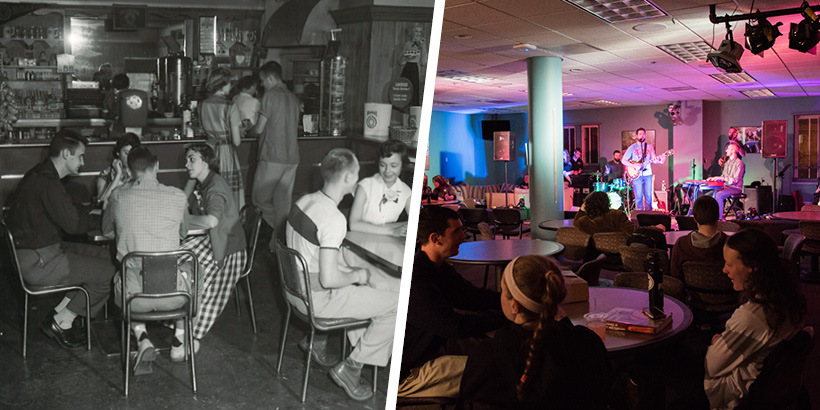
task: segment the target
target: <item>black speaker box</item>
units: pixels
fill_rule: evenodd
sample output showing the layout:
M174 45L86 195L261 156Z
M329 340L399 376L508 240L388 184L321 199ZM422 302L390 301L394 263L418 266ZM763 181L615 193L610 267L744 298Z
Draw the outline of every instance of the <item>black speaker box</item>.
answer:
M744 208L748 213L751 208L756 208L759 214L766 214L772 212L772 187L768 185L764 185L757 188L745 186L743 192L748 196L744 201Z

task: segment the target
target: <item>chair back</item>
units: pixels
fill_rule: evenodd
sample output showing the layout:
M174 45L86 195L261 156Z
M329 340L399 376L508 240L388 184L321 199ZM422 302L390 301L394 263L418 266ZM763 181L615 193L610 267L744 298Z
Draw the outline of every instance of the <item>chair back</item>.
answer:
M16 273L25 292L31 294L32 292L28 289L25 281L23 277L17 253L16 244L12 233L5 222L5 221L0 222L2 226L4 241L9 254L9 260L11 263L11 267Z
M760 373L749 388L748 394L742 398L736 410L764 409L778 409L795 408L804 388L804 371L812 347L814 330L811 326L807 326L790 339L780 342L764 359Z
M623 287L644 290L648 290L649 286L649 275L645 272L624 272L616 275L613 284L614 287Z
M739 305L739 294L733 288L732 282L727 275L723 273L723 264L710 261L685 261L682 267L685 287L689 296L689 305L694 309L710 312L729 312L735 310Z
M676 220L678 224L678 230L697 230L698 228L697 224L693 216L676 216Z
M248 247L248 254L247 261L240 278L248 276L252 270L256 251L261 222L261 213L256 207L251 204L246 204L240 212L240 218Z
M489 217L486 209L478 208L460 208L458 212L465 226L476 227L479 223L484 222L489 222Z
M593 249L592 236L574 227L563 227L558 229L556 236L556 241L564 246L564 250L562 255L568 259L577 260L586 260L589 254Z
M664 294L672 297L680 301L685 302L685 287L683 282L679 279L675 277L667 275L663 275L663 281L660 286L660 287Z
M591 236L596 250L609 254L619 254L621 247L625 246L630 236L623 232L606 232L604 233L596 233Z
M796 267L798 267L800 262L800 254L803 244L806 239L804 235L795 233L789 235L785 241L781 255L781 257L791 262Z
M606 254L600 254L597 258L591 261L584 263L578 270L576 274L587 282L591 286L598 286L599 284L600 271L606 259Z
M523 232L519 231L523 224L523 223L519 209L503 208L494 208L492 212L496 225L505 236L514 235L519 235Z
M647 258L650 253L656 253L659 257L660 265L664 273L668 273L669 261L668 255L666 252L640 245L621 246L620 252L622 263L625 270L629 272L646 272L647 270L646 264Z
M804 205L801 210L803 212L816 212L820 211L820 205L806 204L808 205Z
M800 221L799 224L800 233L805 236L805 240L810 241L820 241L820 222L816 221Z
M728 232L735 232L739 231L740 227L741 226L736 223L727 221L717 221L716 223L716 227L719 231Z
M666 214L638 214L637 217L638 225L642 227L645 226L653 226L659 224L663 224L666 230L671 230L671 216Z
M307 321L312 324L315 323L313 312L313 306L310 277L307 263L303 256L297 251L284 245L278 238L275 244L275 251L280 272L281 286L284 298L290 306L294 307L303 320Z
M130 252L122 259L121 292L121 304L127 315L131 310L132 303L140 299L148 299L164 303L167 308L156 309L156 311L175 309L187 306L192 317L197 314L199 287L198 265L196 254L191 249L178 249L173 251L155 252ZM129 295L126 288L128 274L131 269L139 269L139 275L142 279L142 292L133 292ZM190 266L190 290L179 290L178 281L182 266ZM184 299L184 302L176 303L175 301Z

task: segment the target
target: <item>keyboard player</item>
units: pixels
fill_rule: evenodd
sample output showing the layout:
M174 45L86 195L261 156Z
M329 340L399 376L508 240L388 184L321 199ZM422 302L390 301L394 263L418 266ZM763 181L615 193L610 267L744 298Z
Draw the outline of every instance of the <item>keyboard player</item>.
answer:
M724 183L724 187L711 192L717 201L719 206L720 218L723 219L724 211L724 201L733 194L742 193L743 185L743 180L745 173L745 166L742 160L742 156L740 146L736 143L730 143L726 149L726 161L721 176L708 178L707 181L720 181Z

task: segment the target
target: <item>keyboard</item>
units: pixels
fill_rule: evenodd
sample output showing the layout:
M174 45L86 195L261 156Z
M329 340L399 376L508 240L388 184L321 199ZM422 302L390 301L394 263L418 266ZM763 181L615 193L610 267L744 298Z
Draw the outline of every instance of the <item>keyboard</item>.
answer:
M711 181L703 180L689 179L684 181L682 185L684 187L692 187L696 186L699 187L720 188L724 188L724 181Z

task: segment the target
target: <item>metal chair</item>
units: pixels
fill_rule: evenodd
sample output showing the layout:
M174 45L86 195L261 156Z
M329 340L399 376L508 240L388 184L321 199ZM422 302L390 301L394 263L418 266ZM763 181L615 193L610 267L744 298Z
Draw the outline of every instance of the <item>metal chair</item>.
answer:
M734 290L731 279L722 272L724 263L716 263L712 261L685 261L682 266L684 279L683 281L689 297L688 303L694 310L712 313L725 313L734 311L739 305L738 292Z
M63 292L75 290L84 294L86 305L86 324L87 350L91 351L90 322L90 301L88 292L82 286L68 285L40 286L27 284L23 276L20 266L15 242L12 234L5 222L2 222L2 228L5 233L4 237L10 256L10 260L12 268L17 274L24 292L23 329L23 340L22 355L25 359L27 352L27 335L29 296L36 296Z
M620 255L624 269L628 272L644 272L648 270L645 263L650 252L655 253L659 256L662 269L664 273L669 273L669 258L667 253L656 249L634 244L630 246L624 246L620 248Z
M524 227L520 212L518 209L504 208L495 208L492 211L496 226L501 233L504 239L509 239L509 237L517 235L520 239L523 237L523 233L530 232L530 229Z
M790 234L785 241L781 253L781 257L791 262L795 269L795 273L799 273L800 257L802 248L806 238L803 234Z
M122 259L121 292L121 305L123 310L122 335L122 355L124 362L124 395L128 397L130 377L131 322L166 321L184 319L186 332L185 351L190 358L192 390L196 393L195 355L193 353L193 318L197 315L198 275L198 265L195 253L187 248L163 252L130 252ZM135 267L140 267L143 284L143 292L129 295L126 290L127 271ZM191 263L190 291L177 290L178 266L182 263ZM166 309L146 311L132 311L134 302L143 300L173 304Z
M240 213L240 218L248 247L247 262L237 283L244 280L247 290L252 326L255 335L258 331L256 319L251 286L249 276L253 269L254 261L261 222L261 212L251 204L248 204L243 207ZM235 297L237 315L241 314L239 295L239 285L235 289L236 294Z
M613 284L614 287L623 287L644 290L648 290L649 286L649 275L645 272L623 272L616 275Z
M342 350L343 356L347 354L347 329L370 325L371 319L333 318L318 318L314 314L311 282L306 260L299 252L283 245L278 238L275 243L275 251L279 268L283 296L286 302L286 311L284 327L279 349L279 357L276 371L280 373L291 314L310 325L310 333L302 388L301 403L305 403L311 360L311 355L316 330L326 332L336 330L343 330L343 337ZM377 367L374 365L373 392L377 391Z
M476 208L460 208L458 211L460 217L463 223L464 230L473 235L473 240L477 240L477 235L482 233L477 225L483 222L489 223L489 216L486 209Z
M599 286L600 271L606 259L606 255L602 253L594 260L584 263L578 270L576 274L587 282L591 286Z
M604 266L605 269L620 271L623 270L622 260L620 254L620 249L626 245L629 235L623 232L607 232L603 233L596 233L592 235L592 240L596 251L604 253L608 256Z
M586 261L591 259L591 254L594 253L594 247L592 243L592 236L583 232L579 229L574 227L561 227L556 233L556 241L564 246L564 250L561 255L567 259L576 260L582 260Z

